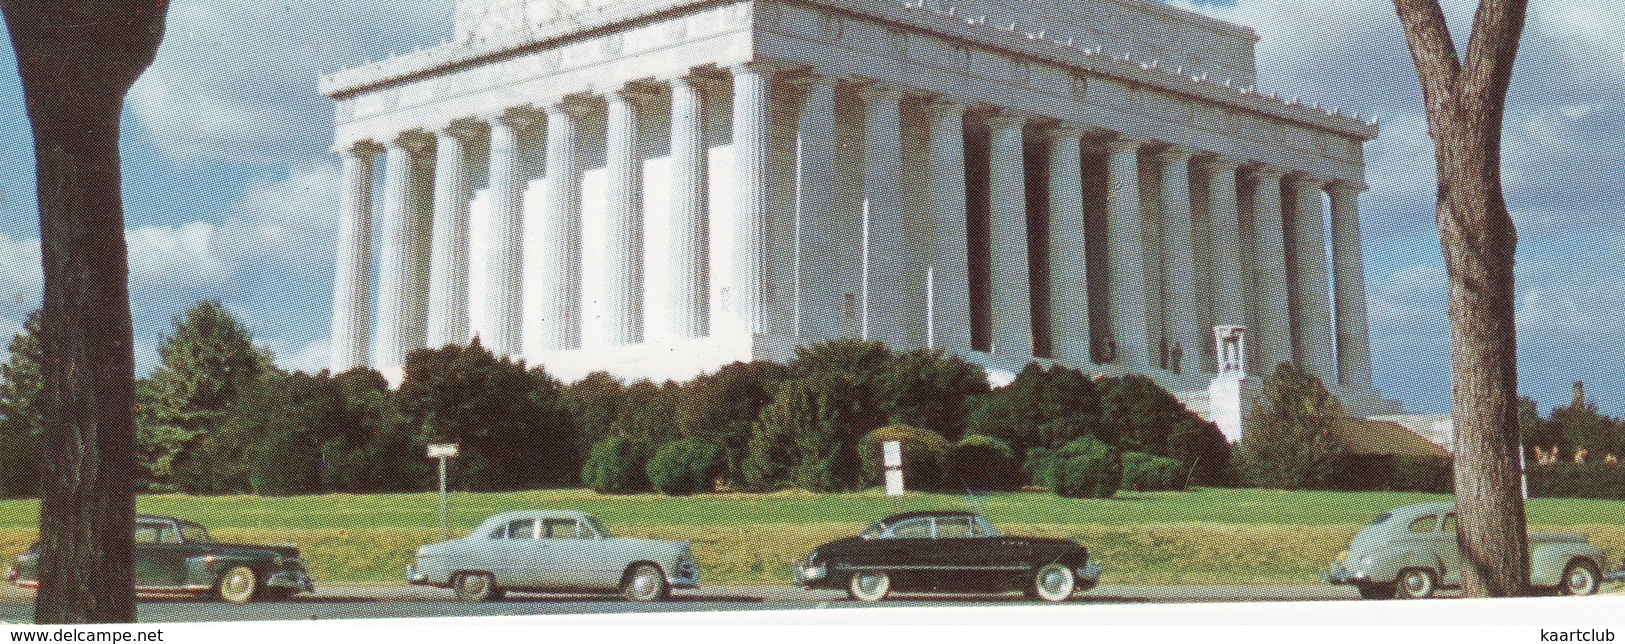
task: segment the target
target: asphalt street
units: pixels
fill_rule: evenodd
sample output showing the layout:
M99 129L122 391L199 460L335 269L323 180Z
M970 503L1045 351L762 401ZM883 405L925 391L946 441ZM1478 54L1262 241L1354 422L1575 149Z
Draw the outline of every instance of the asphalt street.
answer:
M475 604L454 601L449 590L396 586L321 587L317 593L284 600L235 605L196 599L143 599L138 606L138 620L144 622L181 622L390 618L769 610L928 606L973 606L1041 604L1014 593L1001 595L896 595L877 605L851 600L841 591L814 591L784 586L733 586L674 592L671 601L648 603L631 602L612 595L511 594L505 600ZM1073 598L1073 605L1140 603L1351 600L1359 597L1352 588L1320 585L1201 585L1147 586L1103 585ZM31 622L33 593L13 586L0 587L0 622Z

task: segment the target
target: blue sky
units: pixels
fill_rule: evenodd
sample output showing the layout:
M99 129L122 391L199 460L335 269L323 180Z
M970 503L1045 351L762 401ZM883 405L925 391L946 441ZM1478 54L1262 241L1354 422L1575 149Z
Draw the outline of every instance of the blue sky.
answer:
M159 59L132 91L124 120L125 188L139 367L144 371L156 362L155 345L173 317L200 298L219 297L287 367L313 369L326 364L338 187L336 159L330 153L332 104L316 92L317 73L441 40L451 34L453 0L239 3L222 0L175 2ZM1567 402L1570 382L1581 379L1605 412L1625 415L1625 180L1625 11L1616 0L1534 2L1509 104L1504 163L1506 194L1521 236L1517 262L1521 389L1546 408ZM1367 148L1370 191L1361 199L1377 386L1415 411L1449 410L1445 273L1433 224L1433 170L1417 83L1390 0L1176 0L1168 2L1252 27L1259 32L1260 88L1381 118L1383 135ZM39 298L38 230L29 135L12 51L0 49L0 334L9 338ZM1463 45L1474 1L1444 1Z

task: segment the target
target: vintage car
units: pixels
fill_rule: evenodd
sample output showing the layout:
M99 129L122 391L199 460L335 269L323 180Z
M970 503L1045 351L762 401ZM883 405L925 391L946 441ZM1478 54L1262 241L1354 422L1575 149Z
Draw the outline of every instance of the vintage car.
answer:
M1355 534L1347 550L1337 556L1324 580L1330 583L1354 585L1366 599L1427 598L1442 588L1456 588L1462 584L1460 553L1457 545L1455 504L1446 502L1404 506L1379 515ZM1605 553L1580 534L1534 532L1529 535L1532 586L1570 595L1589 595L1595 593L1604 580Z
M978 514L961 511L928 511L903 513L881 519L857 535L819 545L796 568L796 582L808 588L846 589L852 598L870 602L879 601L892 592L999 592L1020 590L1033 597L1052 602L1066 601L1076 591L1092 589L1099 581L1100 567L1090 559L1086 548L1071 540L1003 535Z
M697 566L688 542L613 536L596 518L581 512L561 510L521 510L491 516L465 536L424 546L418 550L415 563L407 567L407 581L412 584L451 588L460 601L484 601L502 598L506 591L539 592L619 592L633 601L665 600L673 588L691 589L700 587Z
M299 592L314 592L314 587L297 548L291 546L227 544L214 541L204 527L188 520L165 516L137 515L135 522L134 569L136 592L144 595L213 594L228 602L242 604L258 598L284 598ZM38 588L37 569L40 544L35 543L8 569L7 578L22 587Z

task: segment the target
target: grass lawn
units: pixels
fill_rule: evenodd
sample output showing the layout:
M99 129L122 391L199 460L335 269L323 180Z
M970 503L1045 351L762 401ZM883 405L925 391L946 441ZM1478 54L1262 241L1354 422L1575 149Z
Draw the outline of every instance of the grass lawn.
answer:
M1104 567L1106 583L1318 583L1320 573L1358 527L1377 514L1395 506L1449 498L1441 495L1370 492L1294 492L1247 489L1201 489L1189 492L1123 493L1111 500L1071 500L1044 493L1004 493L981 497L913 493L896 502L878 492L824 495L796 492L761 495L725 494L675 498L658 495L606 496L583 490L553 490L490 494L454 493L449 497L452 533L462 534L491 513L520 508L566 508L592 513L618 534L691 540L706 584L789 583L791 564L820 542L857 532L873 520L901 509L969 509L979 511L1008 534L1072 537L1087 546ZM397 583L417 546L437 540L438 510L436 494L290 496L286 497L149 495L137 498L139 512L184 516L204 524L222 541L295 542L301 547L319 583ZM1527 507L1535 529L1585 532L1615 559L1625 552L1625 501L1533 499ZM0 555L9 558L34 539L37 529L37 500L0 500Z

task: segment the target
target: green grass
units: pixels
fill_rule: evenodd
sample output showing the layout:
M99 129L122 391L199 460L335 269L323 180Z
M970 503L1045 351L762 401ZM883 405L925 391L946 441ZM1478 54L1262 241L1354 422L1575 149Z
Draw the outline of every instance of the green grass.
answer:
M1125 493L1111 500L1071 500L1044 493L1011 493L980 497L913 493L897 502L877 492L831 495L791 492L763 495L725 494L675 498L656 495L606 496L583 490L554 490L491 494L453 493L450 499L452 533L463 534L491 513L520 508L564 508L592 512L617 534L691 540L707 584L788 583L791 563L819 543L858 531L876 518L901 510L949 508L978 510L1009 534L1071 537L1090 547L1113 583L1316 583L1325 564L1343 547L1356 529L1378 513L1404 504L1449 499L1440 495L1370 492L1296 492L1242 489L1201 489L1189 492ZM183 516L207 525L221 540L298 543L320 583L396 583L417 546L437 540L438 510L436 494L290 496L286 497L150 495L137 498L140 512ZM1585 532L1615 558L1625 553L1625 500L1533 499L1527 509L1534 527ZM0 500L0 554L9 558L35 538L38 502L30 500Z

